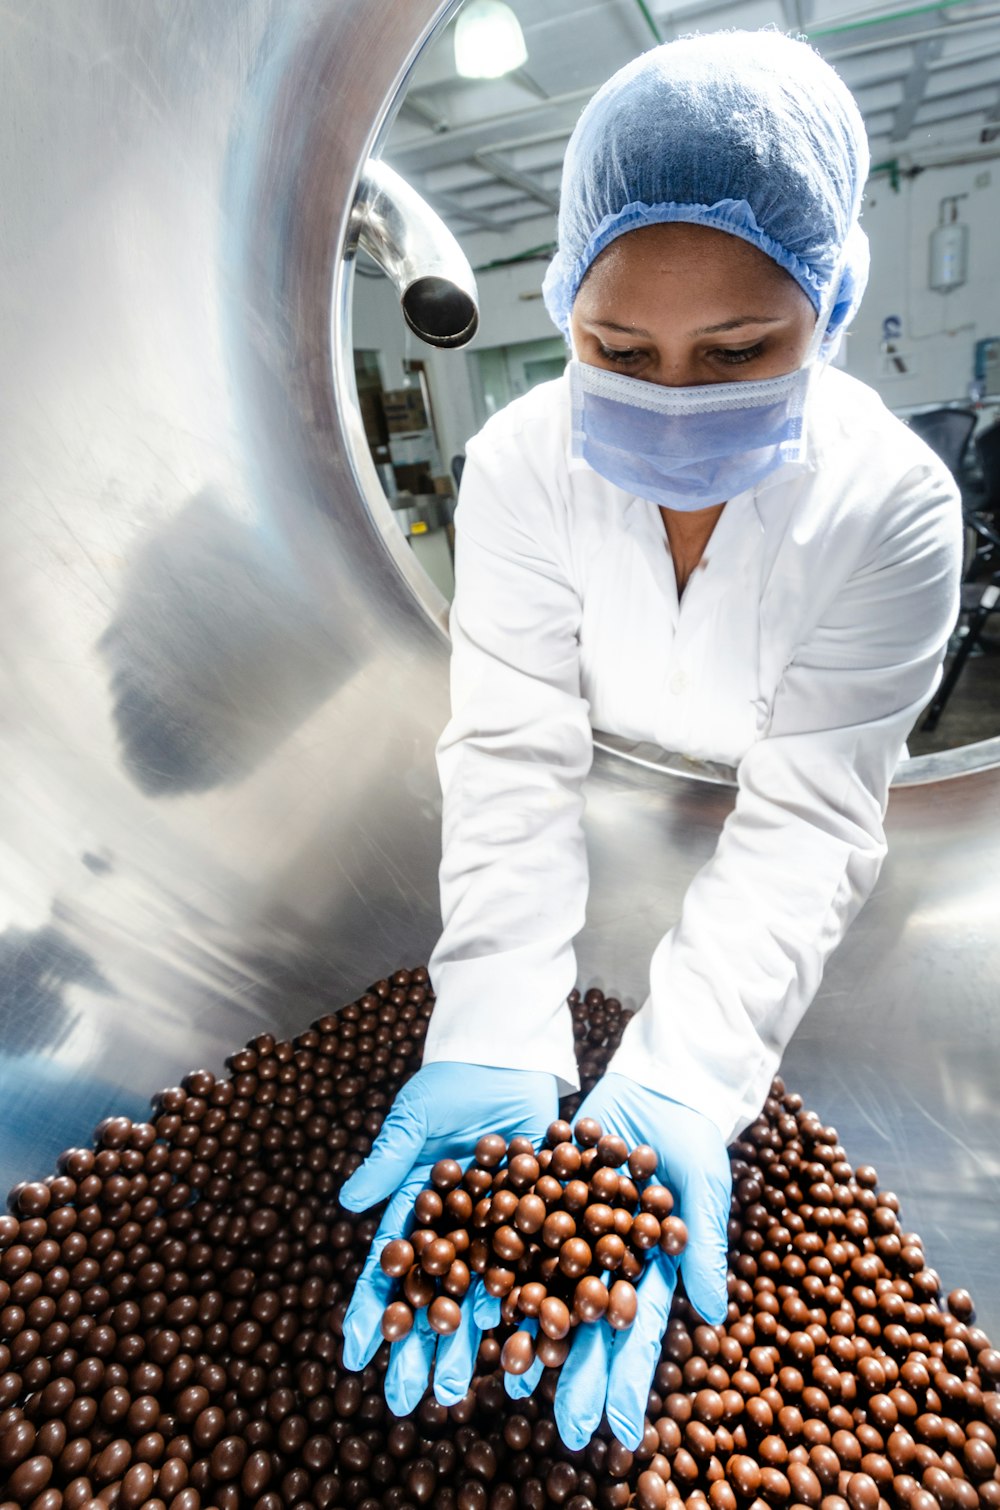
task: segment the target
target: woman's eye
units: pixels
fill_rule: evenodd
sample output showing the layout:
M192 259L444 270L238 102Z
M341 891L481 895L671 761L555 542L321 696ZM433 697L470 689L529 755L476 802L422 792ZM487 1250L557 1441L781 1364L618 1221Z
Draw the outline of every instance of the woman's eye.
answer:
M760 342L750 347L741 349L732 349L718 348L713 355L719 360L728 365L736 365L750 361L760 356L763 350L763 343Z
M644 356L641 351L634 349L618 350L599 345L599 353L601 358L620 366L634 365Z

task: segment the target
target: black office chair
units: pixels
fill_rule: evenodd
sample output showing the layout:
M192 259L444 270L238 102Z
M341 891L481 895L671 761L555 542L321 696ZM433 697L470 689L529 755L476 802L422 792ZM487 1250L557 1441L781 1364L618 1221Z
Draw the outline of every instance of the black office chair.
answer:
M940 457L958 481L963 471L969 442L977 421L975 410L943 407L910 416L908 424Z
M975 448L979 459L982 476L982 493L977 505L980 511L996 520L1000 512L1000 419L977 435L975 441Z
M979 434L974 441L982 475L982 490L974 505L964 510L965 525L975 534L975 549L967 562L961 587L960 608L956 631L960 637L953 657L921 725L922 731L930 732L936 727L967 660L978 644L983 630L991 614L1000 610L1000 451L1000 420Z
M974 491L963 491L963 515L971 549L967 545L964 580L979 580L1000 562L1000 547L996 538L1000 532L1000 420L975 437L975 450L979 464L979 474Z

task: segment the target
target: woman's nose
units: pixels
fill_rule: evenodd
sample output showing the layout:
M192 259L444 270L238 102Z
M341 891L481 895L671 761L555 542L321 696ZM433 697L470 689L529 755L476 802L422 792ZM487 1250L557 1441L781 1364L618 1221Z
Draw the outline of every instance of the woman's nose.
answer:
M675 353L661 353L655 366L649 375L650 380L667 387L685 387L696 386L707 381L705 374L701 370L695 354L689 351L680 351Z

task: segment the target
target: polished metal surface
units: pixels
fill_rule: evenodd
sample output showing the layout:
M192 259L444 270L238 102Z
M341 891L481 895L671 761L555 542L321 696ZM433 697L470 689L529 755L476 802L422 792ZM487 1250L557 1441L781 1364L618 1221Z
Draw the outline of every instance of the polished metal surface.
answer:
M112 1104L132 1108L196 1063L215 1062L266 1022L292 1029L400 961L425 959L433 942L438 839L437 786L430 749L446 714L445 641L420 572L380 493L354 400L345 249L356 187L387 107L442 7L434 0L385 9L347 0L47 0L12 4L0 15L0 87L4 108L0 411L0 763L0 1184L42 1169Z
M359 178L420 41L448 10L429 0L382 8L357 0L17 0L0 15L0 87L4 100L0 419L0 1184L47 1171L60 1148L83 1138L105 1109L139 1109L151 1092L201 1062L211 1066L264 1024L291 1031L397 964L426 959L437 933L438 796L432 744L447 715L445 609L397 530L368 454L354 397L350 332L350 215ZM838 1127L852 1159L875 1161L948 1283L970 1282L984 1323L1000 1334L1000 1279L994 1266L1000 1186L997 871L1000 860L1000 771L996 748L911 763L889 806L890 859L788 1055L788 1078ZM592 894L580 976L641 1000L648 958L731 809L731 787L600 749L587 795Z
M393 282L399 294L404 318L412 330L430 345L455 349L468 343L477 331L479 321L476 282L468 261L451 232L418 194L386 164L370 160L363 170L349 227L349 252L355 242L374 259Z

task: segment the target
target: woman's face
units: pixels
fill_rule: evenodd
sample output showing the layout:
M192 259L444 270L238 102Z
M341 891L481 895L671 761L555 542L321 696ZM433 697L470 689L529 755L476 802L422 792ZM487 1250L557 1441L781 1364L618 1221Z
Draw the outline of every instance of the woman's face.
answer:
M582 362L666 386L687 386L773 377L793 371L802 364L815 326L814 307L792 277L761 251L731 234L698 225L672 223L647 226L619 237L599 255L586 274L573 306L571 326L575 354Z

